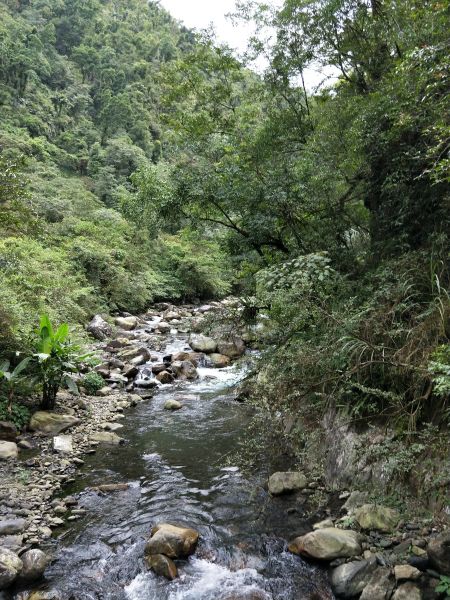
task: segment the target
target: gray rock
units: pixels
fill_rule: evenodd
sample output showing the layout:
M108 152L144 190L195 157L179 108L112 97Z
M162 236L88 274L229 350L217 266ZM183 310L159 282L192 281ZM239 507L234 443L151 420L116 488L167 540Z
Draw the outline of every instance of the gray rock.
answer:
M0 521L0 535L10 535L19 534L23 532L27 528L28 522L24 519L8 519Z
M179 374L179 378L190 380L194 380L198 378L198 374L197 370L191 361L187 360L183 360L185 361L181 361L181 366Z
M410 565L395 565L394 570L395 579L398 581L412 580L416 580L420 578L421 574L420 570Z
M30 549L20 556L23 564L23 568L20 574L20 580L27 581L33 581L41 578L49 562L49 559L45 553L39 549Z
M427 550L431 566L441 573L446 575L450 575L450 530L448 530L443 532L436 537L431 539L429 542Z
M47 435L56 435L63 432L72 427L81 423L80 419L68 414L62 414L46 411L38 411L32 415L29 426L30 430Z
M369 582L371 575L375 570L377 566L376 558L373 557L368 560L354 561L342 564L333 570L331 578L331 583L334 593L345 598L351 598L360 594Z
M95 338L99 340L103 340L111 336L113 332L111 326L99 315L95 315L87 327L87 331Z
M223 368L227 367L230 363L230 358L227 356L223 354L217 353L213 353L209 355L209 358L215 368Z
M368 494L369 493L357 490L353 490L350 494L342 508L348 512L351 512L358 508L367 503L368 498Z
M333 519L329 518L322 521L318 522L313 525L313 530L315 530L334 527Z
M109 445L121 445L125 443L125 440L116 434L112 432L108 432L104 431L105 432L97 432L92 434L90 438L92 441L101 443Z
M133 316L128 316L130 317L116 317L115 320L116 325L120 328L127 331L130 331L136 328L138 324L138 320L137 317Z
M217 343L213 339L202 334L192 334L189 338L189 343L193 350L197 352L211 353L215 353L217 349Z
M169 333L171 329L171 325L168 323L164 321L160 321L155 327L156 330L160 333Z
M0 440L6 441L15 442L18 434L16 426L12 422L8 421L0 421Z
M3 590L9 587L15 580L21 572L23 565L22 560L13 552L5 548L0 548L0 590Z
M378 567L372 574L368 584L364 588L359 600L388 600L391 598L395 585L390 569L385 567Z
M273 495L278 495L304 489L307 485L307 481L305 475L300 472L276 472L269 477L268 486L269 492Z
M14 459L18 457L18 448L15 442L8 441L0 441L0 460L6 460L12 458Z
M344 530L336 528L323 528L296 538L289 544L289 550L295 554L323 560L332 560L338 558L346 558L360 555L362 551L360 536L357 532L350 530Z
M384 532L390 532L395 529L400 519L400 516L397 510L384 506L373 504L365 504L355 510L354 517L362 529L371 530L378 530Z
M71 435L60 435L53 438L53 450L58 453L65 454L69 454L73 452L73 439Z
M407 582L398 587L393 596L392 595L392 600L422 600L422 595L420 589L410 582Z
M245 345L244 341L240 338L235 337L231 340L223 340L219 341L218 346L218 352L230 358L236 358L243 355L245 352Z

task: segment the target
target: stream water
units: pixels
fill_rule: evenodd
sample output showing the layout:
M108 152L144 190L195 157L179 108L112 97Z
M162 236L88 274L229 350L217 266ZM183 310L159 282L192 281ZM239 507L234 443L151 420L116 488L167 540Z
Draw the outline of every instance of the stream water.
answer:
M252 599L315 600L332 598L324 574L288 552L283 537L287 523L285 512L273 504L258 478L245 478L236 466L225 466L225 458L234 451L250 417L250 408L235 401L233 390L244 371L244 366L235 365L224 369L199 368L199 380L160 388L154 398L129 412L120 433L127 441L126 446L103 449L88 458L72 492L102 483L130 482L129 490L105 495L87 491L80 495L80 506L88 512L57 544L56 559L46 572L47 590L54 590L58 598L74 600L233 600ZM169 522L193 527L200 532L201 540L196 554L187 561L178 561L180 577L171 583L146 569L143 559L144 546L153 525L159 522ZM165 401L174 396L182 400L183 408L175 413L163 409ZM187 342L180 336L170 339L164 353L183 349Z

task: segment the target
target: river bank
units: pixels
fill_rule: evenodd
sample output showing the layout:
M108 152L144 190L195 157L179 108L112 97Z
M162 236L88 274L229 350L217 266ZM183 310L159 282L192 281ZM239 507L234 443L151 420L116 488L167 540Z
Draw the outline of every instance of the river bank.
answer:
M58 590L15 594L18 599L101 597L94 595L73 595L73 581L67 581L67 571L82 575L74 562L64 557L64 548L77 548L80 539L88 538L89 561L112 563L123 569L121 553L131 552L136 565L120 577L124 598L208 598L210 593L222 598L287 598L301 590L305 598L331 598L318 570L311 570L296 554L315 558L305 537L312 530L354 530L359 539L355 548L317 557L329 566L333 587L344 597L356 597L376 582L379 595L398 598L437 598L440 576L428 547L439 531L432 520L404 519L382 507L375 522L368 494L329 489L320 479L297 478L294 486L283 483L267 488L267 473L258 474L249 482L240 477L238 467L223 468L223 458L244 434L248 408L235 402L233 388L241 376L229 363L246 349L241 341L215 340L192 331L201 329L204 315L221 308L219 304L207 307L185 307L159 306L139 318L127 314L118 319L114 333L106 321L94 334L105 339L94 344L104 360L96 369L106 381L98 396L76 396L60 393L56 413L66 415L63 426L40 419L40 431L22 438L31 446L21 452L21 461L2 463L2 478L9 485L2 498L2 522L10 523L1 543L22 558L29 549L40 547L57 559L46 571L46 578L70 589L71 593ZM141 541L155 519L197 524L205 541L194 559L195 568L184 565L185 587L171 589L136 567L142 554ZM110 524L101 523L101 534L109 543L93 555L92 524L86 529L85 522L99 511L111 510L120 523L113 536ZM230 594L220 596L217 586L208 591L204 570L213 568L216 577L221 569ZM94 593L117 593L117 581L105 582L105 566L97 565L102 575ZM139 522L135 537L124 533L130 529L130 510ZM141 511L140 504L149 493L152 497L151 510ZM197 510L187 513L183 498L192 501ZM397 564L409 565L411 570L395 571ZM243 539L228 531L231 523ZM286 581L284 589L279 581L281 571ZM60 537L59 545L52 542L52 534ZM287 553L286 541L296 540ZM77 494L66 497L67 486ZM230 503L223 505L224 488ZM257 542L248 529L257 531ZM173 466L188 462L186 469ZM211 496L216 504L210 513ZM232 538L232 551L226 549ZM220 487L220 501L215 495ZM445 557L445 544L440 552Z

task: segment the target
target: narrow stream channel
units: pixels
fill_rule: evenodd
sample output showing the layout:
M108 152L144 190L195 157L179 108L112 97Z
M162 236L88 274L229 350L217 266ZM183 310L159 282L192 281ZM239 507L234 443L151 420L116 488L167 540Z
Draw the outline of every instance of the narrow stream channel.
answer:
M249 408L234 401L233 389L245 371L239 364L223 369L199 368L199 380L172 386L162 386L154 398L128 413L121 434L128 442L124 447L103 448L88 459L71 493L102 483L130 482L129 490L105 495L85 491L80 497L80 506L88 512L57 545L55 561L46 573L48 589L56 592L55 598L75 600L228 600L253 599L315 600L332 598L324 573L287 552L285 542L280 536L286 516L282 511L278 516L279 526L274 524L272 501L258 479L245 479L236 466L224 466L226 457L235 449L250 417ZM153 524L167 522L193 527L200 532L201 541L195 555L188 560L178 562L180 578L170 583L146 569L143 559L144 546ZM181 399L184 407L175 413L163 409L165 401L174 397ZM169 352L186 347L186 339L177 336L164 350Z

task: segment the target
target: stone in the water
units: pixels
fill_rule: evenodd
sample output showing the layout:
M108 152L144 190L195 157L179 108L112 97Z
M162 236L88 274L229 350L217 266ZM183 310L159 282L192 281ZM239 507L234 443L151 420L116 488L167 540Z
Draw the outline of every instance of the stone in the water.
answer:
M372 574L378 565L375 556L368 560L354 561L342 564L333 570L331 577L331 583L333 591L340 597L345 598L351 598L359 595L369 582Z
M99 315L95 315L87 327L87 331L95 338L101 341L112 335L112 329L110 325Z
M392 600L422 600L422 595L420 589L410 582L407 582L398 587L393 596L392 595Z
M372 504L364 504L364 505L355 510L355 518L362 529L371 530L378 530L384 532L390 532L395 529L400 519L400 516L397 510L384 506Z
M294 553L307 557L324 560L332 560L338 558L351 557L360 555L362 551L359 534L351 530L344 530L336 528L326 528L317 530L296 538L289 544L289 550Z
M73 439L71 435L61 435L53 437L53 450L58 453L64 454L68 454L73 452Z
M158 323L155 328L159 333L169 333L171 329L171 325L168 323L164 321L162 321Z
M148 555L145 559L149 567L158 575L163 576L170 580L172 580L178 577L178 571L176 566L172 559L162 554L155 554L153 555Z
M0 548L0 590L3 590L9 587L15 580L21 572L23 565L22 560L13 552L5 548Z
M156 375L156 379L161 383L164 384L168 384L173 383L174 379L173 375L168 371L166 370L161 372Z
M90 438L93 442L94 441L110 445L121 445L125 443L125 440L114 433L105 431L103 432L97 432L92 434Z
M179 378L190 380L194 380L198 378L198 374L197 370L191 361L187 360L183 360L185 361L181 361L181 367L179 373Z
M183 405L179 402L178 401L173 399L170 399L166 401L164 405L164 409L169 410L177 410L181 409Z
M26 581L33 581L42 577L49 562L49 558L44 552L39 549L30 549L20 556L23 564L23 568L20 574L20 579Z
M386 567L378 567L372 574L368 584L364 588L359 600L389 600L391 597L395 586L395 582L391 574L391 570Z
M202 334L191 334L189 339L189 343L192 349L197 352L211 353L215 353L217 349L217 343L213 339Z
M115 322L117 326L124 330L128 331L132 330L136 328L138 324L138 320L137 317L133 316L128 316L130 317L119 317L115 318Z
M18 448L15 442L5 441L0 441L0 460L6 460L12 458L18 458Z
M15 442L17 435L17 429L13 422L7 421L0 421L0 440L6 441Z
M421 575L421 571L418 569L410 565L396 565L394 568L394 573L396 581L407 580L417 580Z
M152 530L152 536L148 542L145 549L145 555L163 554L171 558L180 558L187 557L194 553L198 542L199 536L198 532L190 528L179 527L169 524L162 524L155 526Z
M19 534L23 532L27 528L28 522L24 519L19 518L17 519L8 519L0 520L0 535L10 535Z
M223 368L227 367L230 363L230 358L227 356L223 354L217 353L212 353L209 357L212 363L215 368Z
M81 423L80 419L68 414L62 414L46 411L38 411L32 415L29 426L30 430L47 435L56 435L63 432L72 427Z
M101 484L98 486L91 488L93 491L97 491L105 493L109 493L119 491L125 491L129 488L129 484L127 483L113 483L111 484Z
M269 492L273 495L278 495L292 492L304 489L307 485L307 481L305 475L300 472L275 472L269 477L268 486Z

